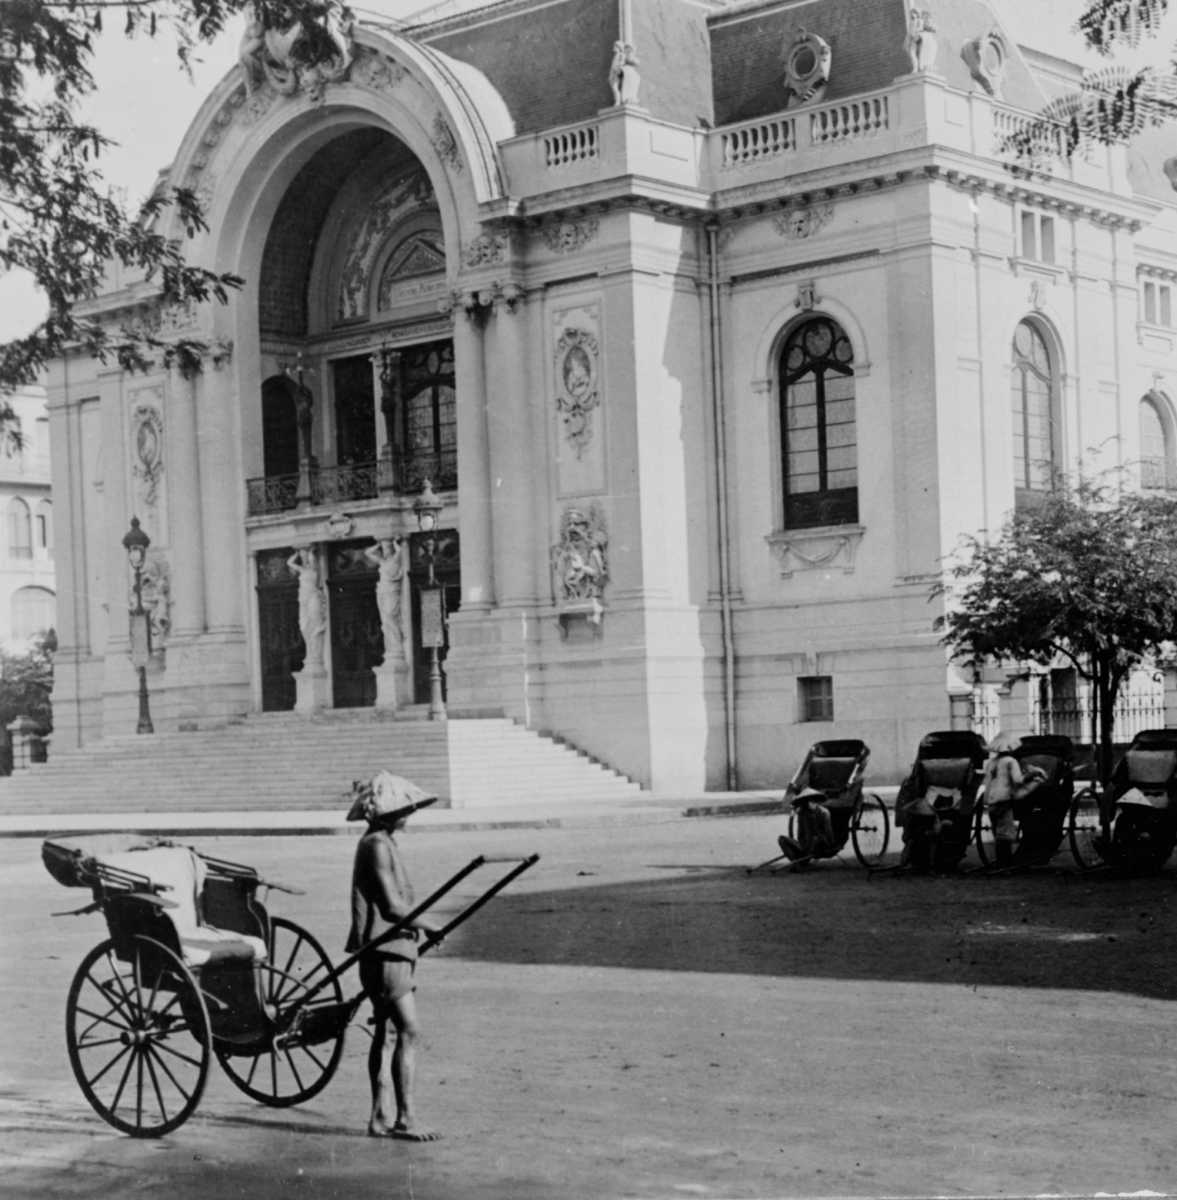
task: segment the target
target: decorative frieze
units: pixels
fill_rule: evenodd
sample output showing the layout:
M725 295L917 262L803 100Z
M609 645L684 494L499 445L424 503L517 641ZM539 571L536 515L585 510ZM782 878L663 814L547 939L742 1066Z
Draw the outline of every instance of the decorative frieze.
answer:
M543 226L540 230L540 236L547 247L554 253L566 254L578 251L597 237L599 229L599 220L595 217L582 220L571 220Z
M464 166L458 142L450 126L441 113L437 113L433 118L431 144L441 159L455 171L461 172Z
M865 532L864 526L847 525L810 529L779 531L767 536L766 541L781 567L781 578L788 578L798 571L839 571L848 574L853 572L858 547Z
M778 234L788 240L804 240L815 235L831 221L833 214L833 206L831 202L788 209L772 216L772 225Z
M507 262L510 254L510 235L506 231L484 234L467 244L463 251L463 262L466 267L473 268L491 265L500 265Z
M131 472L136 485L137 500L148 509L155 509L158 503L159 487L164 472L163 438L163 423L158 404L161 393L160 389L152 389L153 402L140 402L133 407L131 413Z
M406 68L399 63L373 51L363 50L357 56L351 74L352 81L377 91L391 91L398 87L408 75Z

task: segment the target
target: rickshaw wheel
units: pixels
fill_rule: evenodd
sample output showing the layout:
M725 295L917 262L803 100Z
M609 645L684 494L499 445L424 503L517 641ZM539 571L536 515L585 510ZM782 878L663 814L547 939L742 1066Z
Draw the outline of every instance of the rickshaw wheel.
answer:
M852 816L850 835L855 856L861 865L868 868L877 867L882 861L889 846L890 824L885 803L877 794L863 794Z
M1100 866L1104 861L1094 843L1101 833L1099 796L1090 786L1076 793L1069 808L1067 822L1067 839L1074 860L1079 870L1090 870Z
M982 868L994 867L997 862L994 835L988 807L984 802L983 796L979 796L975 806L973 838Z
M70 1063L82 1091L93 1108L108 1124L134 1137L160 1137L182 1125L199 1104L206 1083L211 1055L211 1030L205 1002L193 975L173 951L153 939L135 936L130 963L117 958L112 938L91 949L77 970L67 995L66 1034ZM174 1044L184 1037L183 1050ZM187 1039L195 1041L195 1053Z
M270 1027L257 1041L241 1044L214 1039L214 1053L233 1084L254 1100L271 1107L291 1107L313 1098L330 1082L343 1054L346 1026L337 1033L313 1045L303 1045L296 1040L286 1045L277 1043ZM271 1017L290 1007L328 977L333 967L323 946L305 929L283 917L271 918L267 961L257 966L260 1001ZM333 978L316 995L314 1003L343 1002L343 991L338 978Z

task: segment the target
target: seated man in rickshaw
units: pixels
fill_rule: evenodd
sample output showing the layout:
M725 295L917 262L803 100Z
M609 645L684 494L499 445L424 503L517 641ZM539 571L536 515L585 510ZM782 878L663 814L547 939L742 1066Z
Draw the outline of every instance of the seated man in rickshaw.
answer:
M780 835L777 840L782 854L796 865L803 865L812 860L836 855L846 840L844 835L840 840L836 833L826 795L822 791L812 788L805 788L791 802L796 818L795 829L796 836Z

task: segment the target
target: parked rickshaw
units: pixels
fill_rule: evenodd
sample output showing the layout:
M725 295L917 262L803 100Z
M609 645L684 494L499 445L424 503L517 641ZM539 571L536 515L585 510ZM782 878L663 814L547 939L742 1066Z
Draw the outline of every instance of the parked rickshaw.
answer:
M931 731L921 739L911 771L901 784L896 801L896 824L902 827L904 847L899 869L921 872L943 873L956 870L966 853L975 831L975 811L987 750L985 740L972 730Z
M887 807L879 795L863 792L863 777L871 752L863 741L855 739L831 739L814 743L786 787L783 800L788 809L786 837L795 842L806 833L805 822L813 817L812 809L820 805L828 815L829 837L810 853L788 862L785 852L751 869L784 869L824 858L836 857L849 843L856 858L865 867L875 867L882 861L889 845L890 825ZM806 835L802 840L813 845Z
M316 937L289 919L272 916L258 898L259 890L297 891L261 878L253 867L217 859L171 842L126 839L99 847L66 840L46 840L41 854L48 870L62 885L91 888L93 900L76 913L102 912L110 935L84 957L69 986L65 1034L71 1066L82 1092L98 1114L112 1126L134 1137L158 1137L179 1128L199 1106L213 1056L240 1091L267 1106L282 1107L304 1103L326 1088L341 1061L346 1030L364 995L345 996L341 979L363 953L393 938L475 871L487 864L511 864L506 873L435 933L423 938L418 952L425 953L539 859L535 854L522 858L477 856L393 927L334 967Z
M1071 809L1075 791L1074 764L1075 751L1071 739L1062 735L1043 734L1021 736L1016 756L1023 769L1037 768L1044 776L1042 782L1026 796L1013 802L1013 813L1019 833L1009 866L1013 869L1047 865L1058 851L1064 839L1067 817ZM997 864L988 806L983 797L975 810L975 840L982 865L989 869Z
M1067 836L1075 862L1083 870L1103 865L1136 872L1156 872L1164 866L1177 844L1177 729L1155 729L1138 732L1114 767L1106 799L1097 788L1085 788L1074 797L1067 817ZM1105 834L1102 818L1106 807L1109 826Z

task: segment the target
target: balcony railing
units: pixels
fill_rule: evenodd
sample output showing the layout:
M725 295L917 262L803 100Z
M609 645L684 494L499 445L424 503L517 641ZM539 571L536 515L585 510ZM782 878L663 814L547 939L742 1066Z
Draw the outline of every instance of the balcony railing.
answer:
M855 99L744 123L719 130L721 170L735 168L813 148L864 139L888 131L891 126L891 103L889 94L879 93Z
M436 490L451 490L457 487L457 450L451 448L438 453L396 453L393 458L324 468L313 467L310 472L310 503L316 506L376 498L381 492L404 495L419 493L427 478ZM247 479L248 516L255 517L293 510L298 506L298 473Z
M597 159L599 152L599 133L597 124L590 124L557 131L543 137L543 146L545 166L551 168L564 166L590 159Z

